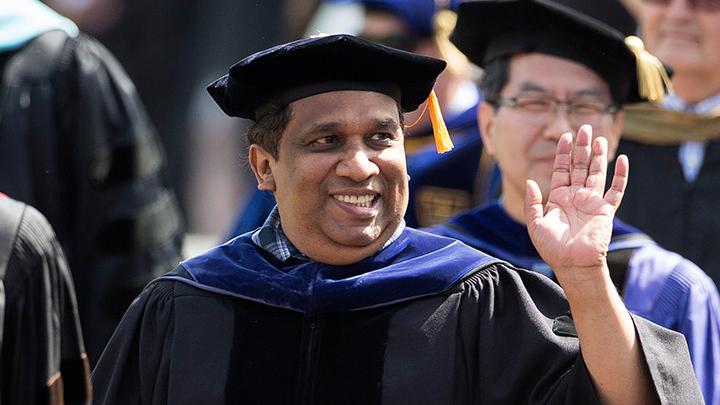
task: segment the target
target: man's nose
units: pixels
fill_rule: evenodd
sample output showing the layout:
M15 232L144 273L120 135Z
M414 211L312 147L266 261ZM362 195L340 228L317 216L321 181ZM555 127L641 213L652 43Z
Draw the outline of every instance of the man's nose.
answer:
M339 163L336 170L338 176L349 178L356 182L360 182L379 174L379 166L371 160L372 155L363 149L354 149L346 153L346 154Z
M573 132L573 126L570 120L567 105L559 104L556 108L545 127L543 131L543 138L549 139L557 141L561 135L567 132Z

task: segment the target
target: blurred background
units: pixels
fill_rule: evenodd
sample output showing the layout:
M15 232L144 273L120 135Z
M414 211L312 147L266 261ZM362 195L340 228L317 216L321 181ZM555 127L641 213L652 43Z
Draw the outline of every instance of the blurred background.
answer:
M245 132L250 122L225 116L206 93L205 86L216 78L226 73L229 67L244 56L276 44L319 33L359 33L364 29L366 11L361 2L342 0L208 0L201 2L188 0L42 0L48 5L76 22L81 29L97 38L117 57L135 84L165 147L169 176L178 196L189 234L185 245L185 256L195 254L226 238L232 227L238 212L255 190L256 183L245 163ZM448 1L436 7L447 7L454 2ZM472 95L470 102L477 102L477 95Z
M327 10L318 15L321 4L319 0L296 1L274 0L209 0L201 2L190 0L46 0L46 4L75 21L82 30L96 37L116 56L134 82L165 147L170 178L179 198L189 234L186 250L188 254L202 250L225 237L239 208L254 189L256 184L245 164L244 132L249 122L225 116L206 93L205 86L216 78L226 73L230 66L243 57L269 46L302 37L309 29L318 32L323 24L334 31L353 32L352 20L361 25L362 14L357 5L337 4L329 6L344 14L342 19L335 18L335 13ZM315 23L319 28L308 28Z

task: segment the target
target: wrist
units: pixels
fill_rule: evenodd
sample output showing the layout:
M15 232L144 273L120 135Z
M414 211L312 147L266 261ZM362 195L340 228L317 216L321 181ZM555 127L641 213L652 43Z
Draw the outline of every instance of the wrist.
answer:
M588 309L593 310L597 310L598 306L606 306L619 300L619 296L617 290L610 277L608 268L605 262L602 265L590 268L581 268L569 269L556 275L574 312Z

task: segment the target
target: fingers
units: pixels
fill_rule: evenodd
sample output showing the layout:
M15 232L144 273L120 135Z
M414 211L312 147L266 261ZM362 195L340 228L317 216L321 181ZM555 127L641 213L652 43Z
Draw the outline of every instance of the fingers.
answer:
M626 155L620 155L616 160L614 178L613 176L612 185L605 195L604 200L608 203L612 205L617 209L621 203L628 180L629 172L629 163Z
M588 188L592 189L600 195L603 195L605 187L607 168L607 159L608 148L607 139L603 137L598 137L593 142L592 149L592 153L588 175L585 186Z
M588 125L584 125L580 127L573 144L572 153L572 163L570 184L573 186L585 187L588 176L588 170L590 165L591 153L592 127Z
M529 227L537 220L542 218L544 210L543 205L542 193L537 183L533 180L526 180L525 207L525 213L526 221Z
M551 180L551 189L555 189L561 187L570 185L570 178L572 159L572 134L568 132L562 135L558 141Z

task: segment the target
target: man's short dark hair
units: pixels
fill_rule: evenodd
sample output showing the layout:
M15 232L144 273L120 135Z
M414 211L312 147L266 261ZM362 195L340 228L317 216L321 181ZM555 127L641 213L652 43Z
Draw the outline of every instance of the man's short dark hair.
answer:
M289 104L282 107L273 107L258 121L250 127L247 133L248 145L256 144L260 146L269 153L277 161L279 157L279 145L281 136L285 129L292 115L292 111Z
M497 100L501 98L500 94L507 83L509 79L509 56L504 56L491 60L485 67L480 83L480 87L485 101L496 108L497 108Z

